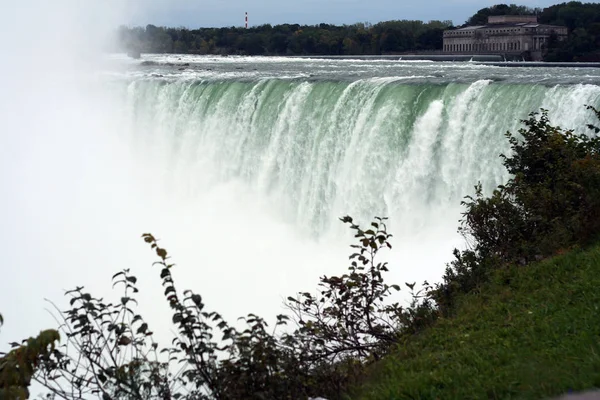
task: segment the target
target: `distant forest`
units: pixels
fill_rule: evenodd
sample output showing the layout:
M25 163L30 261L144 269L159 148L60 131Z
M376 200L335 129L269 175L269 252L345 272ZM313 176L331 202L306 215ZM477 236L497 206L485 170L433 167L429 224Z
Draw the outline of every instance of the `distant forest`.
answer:
M309 25L289 24L273 25L267 24L248 28L238 27L192 29L160 27L149 25L145 27L120 27L118 33L121 48L127 51L146 53L213 54L228 55L377 55L442 50L443 30L456 28L451 21L436 21L394 20L375 24L361 23L340 26L327 24ZM463 26L485 24L489 15L537 15L540 23L568 26L569 38L564 41L551 40L545 57L546 61L600 61L600 3L569 2L555 5L542 9L523 6L501 4L481 9L467 20Z

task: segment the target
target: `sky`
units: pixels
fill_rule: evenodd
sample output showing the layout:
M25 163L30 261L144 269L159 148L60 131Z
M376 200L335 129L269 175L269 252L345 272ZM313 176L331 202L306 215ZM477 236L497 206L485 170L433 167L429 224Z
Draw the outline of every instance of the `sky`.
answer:
M245 12L249 12L249 25L290 23L309 24L325 23L342 24L350 24L358 22L376 23L382 21L397 19L436 20L451 20L456 24L461 24L479 9L500 3L500 0L491 1L471 0L403 0L277 0L130 0L128 10L123 16L123 25L141 25L152 24L161 26L197 28L201 27L242 26ZM522 0L515 3L532 7L545 7L561 2L554 0Z

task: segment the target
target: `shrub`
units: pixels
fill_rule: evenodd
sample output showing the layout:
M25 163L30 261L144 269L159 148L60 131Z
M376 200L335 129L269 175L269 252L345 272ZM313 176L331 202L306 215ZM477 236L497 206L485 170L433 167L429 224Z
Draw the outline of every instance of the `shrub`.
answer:
M510 263L525 264L554 254L562 249L587 244L600 233L600 140L596 135L600 130L592 125L587 126L594 131L590 136L575 134L573 130L565 130L550 124L546 109L538 113L533 113L523 122L525 127L519 130L519 135L506 134L511 146L511 155L501 155L505 167L512 177L506 184L498 187L490 197L484 197L480 184L475 187L475 196L467 196L462 204L466 207L459 230L471 247L463 252L455 250L455 259L448 267L442 282L432 293L433 298L445 312L452 308L454 294L471 292L487 279L489 271ZM600 113L594 107L588 107L599 117Z
M12 350L7 353L0 353L0 399L7 400L25 399L29 397L29 387L33 376L41 360L47 357L55 348L56 342L60 341L60 336L56 330L46 330L41 332L37 337L24 340L20 344L15 342L11 343ZM0 313L0 327L4 321Z
M85 291L82 286L68 292L70 308L63 312L55 307L63 323L60 328L66 338L66 343L50 351L48 356L39 358L39 370L36 377L56 398L73 399L95 396L104 399L293 399L322 396L332 399L341 398L345 390L361 376L366 365L380 358L397 341L400 324L421 317L386 300L393 291L401 290L399 286L385 284L383 277L388 264L377 262L377 252L390 247L384 218L377 219L364 231L347 216L341 220L351 226L357 240L347 273L338 277L321 277L318 294L301 293L286 302L293 316L279 315L272 329L262 317L251 314L242 319L246 327L242 330L235 329L216 312L207 310L201 295L188 290L181 292L177 290L172 272L174 267L166 251L152 234L144 234L143 238L157 254L165 299L172 310L171 322L177 330L170 346L162 348L154 340L150 326L136 311L137 278L126 269L113 275L113 286L119 286L123 292L118 302L110 303Z

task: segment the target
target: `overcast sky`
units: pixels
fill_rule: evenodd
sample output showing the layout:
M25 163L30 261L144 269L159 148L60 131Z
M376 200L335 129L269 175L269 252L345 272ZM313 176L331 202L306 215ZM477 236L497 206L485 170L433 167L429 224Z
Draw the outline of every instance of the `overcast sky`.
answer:
M289 23L312 24L320 23L349 24L357 22L376 22L395 19L442 20L452 19L456 24L461 24L479 9L502 1L472 0L369 0L221 0L129 0L130 8L125 16L124 24L133 25L143 25L150 24L169 26L184 26L190 28L216 26L227 26L242 25L245 11L249 13L250 25ZM555 0L524 0L515 3L535 7L545 7L560 2Z

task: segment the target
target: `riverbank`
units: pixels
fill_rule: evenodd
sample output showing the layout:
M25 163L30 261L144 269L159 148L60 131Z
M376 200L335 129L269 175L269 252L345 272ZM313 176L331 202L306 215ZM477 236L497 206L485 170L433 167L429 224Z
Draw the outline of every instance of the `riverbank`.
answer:
M525 267L517 266L496 272L491 283L481 288L477 294L464 295L454 317L441 320L418 337L412 337L398 347L397 351L371 370L371 377L355 397L362 400L379 399L539 399L600 387L600 322L598 305L600 300L600 243L586 250L575 250L563 255Z

